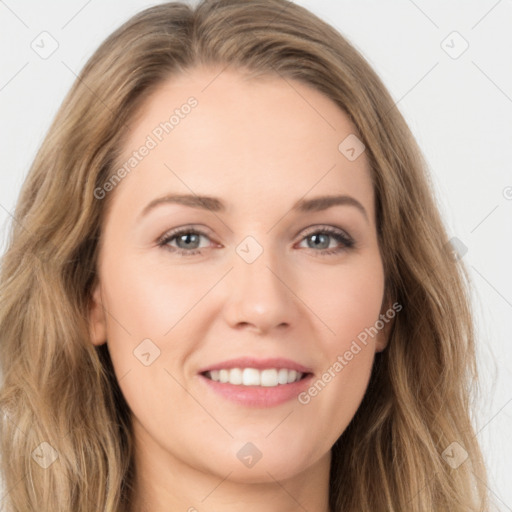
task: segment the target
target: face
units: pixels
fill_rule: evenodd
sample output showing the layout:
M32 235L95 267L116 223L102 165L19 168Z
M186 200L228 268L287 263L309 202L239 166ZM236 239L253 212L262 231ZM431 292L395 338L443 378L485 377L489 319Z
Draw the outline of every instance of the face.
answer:
M384 278L376 231L373 191L365 152L350 160L338 145L356 130L344 113L327 97L300 82L278 78L249 79L236 72L198 68L163 84L147 101L134 123L124 150L125 173L120 172L121 181L106 192L112 202L104 223L91 318L93 344L107 343L119 384L132 413L135 437L146 452L173 467L191 468L236 482L254 482L289 478L330 459L330 448L354 416L367 388L375 353L385 348L387 329L368 335L388 306L383 304ZM331 202L317 198L347 196Z

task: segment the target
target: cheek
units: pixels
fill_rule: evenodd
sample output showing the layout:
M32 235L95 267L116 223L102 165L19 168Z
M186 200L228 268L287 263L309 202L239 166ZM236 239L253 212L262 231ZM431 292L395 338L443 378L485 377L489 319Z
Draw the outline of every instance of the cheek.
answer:
M358 264L342 266L327 275L320 273L315 275L316 287L310 283L304 294L308 296L308 303L314 311L319 313L322 323L322 333L318 335L318 349L322 354L322 371L314 380L300 402L305 405L309 403L316 409L320 417L331 417L337 429L344 429L356 411L365 393L370 376L375 353L375 344L377 333L375 326L381 311L384 288L383 269L380 258L373 257L359 260Z
M302 287L305 301L324 326L321 339L325 340L327 352L331 354L338 351L347 349L351 341L377 321L381 309L384 290L384 281L383 270L380 259L373 256L359 259L352 265L342 265L321 271L307 278Z
M136 257L106 261L103 270L103 285L102 289L104 304L107 310L107 339L112 362L121 388L131 406L143 409L151 404L151 411L158 411L161 405L159 401L151 402L156 390L179 395L181 390L168 372L180 381L189 356L197 349L196 344L200 342L205 331L204 301L201 300L217 278L209 273L200 273L191 270L185 272L177 266L173 268L154 265Z
M136 257L131 261L126 261L110 266L106 273L107 277L104 293L105 301L110 313L110 326L114 332L119 331L120 325L125 328L125 337L129 331L131 339L153 338L159 341L190 312L208 288L208 283L201 285L196 277L191 280L190 276L184 276L177 266L171 272L167 268L164 274L158 271L158 267L148 266L147 262L142 261L138 262Z
M193 343L188 342L190 332L184 329L190 326L190 317L193 304L199 300L198 289L194 292L178 274L164 278L155 268L134 260L117 261L105 266L102 292L107 315L107 337L109 351L120 388L130 408L138 418L150 418L153 425L169 425L170 396L181 403L187 403L187 396L179 384L184 379L174 370L183 366L187 356L193 349Z

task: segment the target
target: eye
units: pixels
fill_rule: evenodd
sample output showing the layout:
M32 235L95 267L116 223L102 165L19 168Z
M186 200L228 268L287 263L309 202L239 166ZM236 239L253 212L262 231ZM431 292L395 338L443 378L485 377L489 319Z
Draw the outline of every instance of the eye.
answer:
M354 240L342 230L328 226L324 226L315 230L311 231L302 238L300 242L307 241L309 249L314 249L315 255L333 255L349 249L355 246ZM208 245L200 247L201 237L209 239L209 235L205 231L190 227L178 228L166 233L157 241L157 245L181 256L191 256L202 253L202 249L208 248ZM336 247L332 247L330 242L334 240L339 245Z
M167 233L157 241L158 246L166 248L182 256L188 256L202 253L201 249L199 246L201 237L209 238L207 234L200 230L188 227L184 228L180 228ZM170 244L174 241L176 241L177 247Z
M300 241L307 241L308 247L316 250L314 252L319 253L319 255L334 255L351 248L355 246L354 240L342 230L332 227L326 226L310 232ZM342 246L332 247L331 241L333 240Z

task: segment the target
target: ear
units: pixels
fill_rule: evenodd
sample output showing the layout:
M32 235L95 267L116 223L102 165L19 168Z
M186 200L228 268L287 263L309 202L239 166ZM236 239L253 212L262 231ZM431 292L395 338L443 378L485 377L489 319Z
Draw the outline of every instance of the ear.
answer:
M105 310L103 306L100 283L97 282L93 290L92 298L90 306L89 315L90 338L92 343L97 346L101 345L106 342L107 338L106 317Z
M390 335L394 321L394 317L396 316L397 312L393 306L391 300L387 300L383 305L379 317L379 322L377 326L382 326L378 333L376 337L376 343L375 348L376 352L382 352L386 348L389 343Z
M391 321L388 322L382 330L380 330L376 338L376 342L375 349L376 352L382 352L387 346L389 342L389 334L391 326ZM385 317L381 317L379 318L383 318Z

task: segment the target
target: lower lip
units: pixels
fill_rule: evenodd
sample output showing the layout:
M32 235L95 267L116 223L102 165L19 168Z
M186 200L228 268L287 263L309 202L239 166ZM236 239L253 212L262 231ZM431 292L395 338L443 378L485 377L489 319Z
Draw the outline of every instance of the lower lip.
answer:
M293 383L280 385L272 387L258 386L250 386L236 385L214 381L199 373L200 379L212 390L227 399L242 406L266 408L276 406L297 398L298 394L308 387L313 375L309 374L305 378Z

